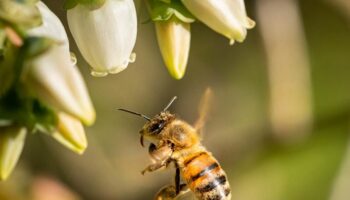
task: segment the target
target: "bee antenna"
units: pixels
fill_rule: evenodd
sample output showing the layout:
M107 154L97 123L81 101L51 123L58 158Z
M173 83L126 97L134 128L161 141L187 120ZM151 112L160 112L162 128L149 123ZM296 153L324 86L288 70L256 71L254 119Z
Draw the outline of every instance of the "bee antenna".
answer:
M146 115L135 112L129 110L123 109L118 109L118 110L132 114L137 115L147 120L147 121L151 121L151 119L147 116Z
M163 111L167 111L169 108L177 98L177 96L174 96L170 101L167 106L163 109Z

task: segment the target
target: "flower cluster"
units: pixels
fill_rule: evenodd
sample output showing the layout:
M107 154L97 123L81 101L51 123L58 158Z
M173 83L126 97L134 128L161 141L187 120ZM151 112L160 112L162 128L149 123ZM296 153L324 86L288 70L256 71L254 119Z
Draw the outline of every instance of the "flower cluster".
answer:
M190 31L190 24L196 19L202 22L215 31L229 39L231 46L236 41L243 42L246 37L247 29L253 28L256 25L254 21L247 17L244 2L243 0L147 0L147 4L150 12L151 18L155 23L158 42L164 62L172 76L176 79L181 79L184 75L186 68L189 54L191 34Z
M70 52L67 34L59 18L42 2L38 0L0 0L0 180L7 178L15 166L22 151L27 133L39 132L48 134L68 148L79 154L83 153L87 146L87 142L83 126L93 124L95 120L95 112L83 79L76 65L76 59ZM69 28L81 54L91 67L93 76L101 77L110 74L118 73L127 68L128 64L135 60L135 55L132 51L135 45L137 33L137 14L133 0L65 0L64 6L67 10L67 19ZM190 26L196 19L202 22L212 29L228 38L233 45L234 41L243 42L249 29L256 23L247 17L243 0L145 0L151 19L155 25L158 43L165 64L172 77L179 80L184 76L189 55L191 35Z
M149 11L151 20L155 23L157 38L160 50L165 64L170 74L176 79L180 79L184 76L189 55L191 35L190 28L190 24L197 19L202 22L215 31L223 35L229 39L231 45L236 41L243 42L247 33L247 29L254 28L255 22L246 16L245 6L243 0L145 0ZM66 3L68 22L70 30L79 49L85 59L92 68L92 75L97 76L104 76L110 73L117 73L125 69L129 62L135 61L135 55L132 51L135 45L137 29L137 22L136 11L133 0L67 0Z
M41 132L49 135L68 148L77 153L82 154L87 146L87 142L83 126L93 124L95 120L95 111L91 101L84 81L76 66L76 61L71 56L67 34L60 20L49 9L45 4L39 1L24 1L2 0L0 4L0 180L7 179L16 164L24 146L26 136L30 133Z

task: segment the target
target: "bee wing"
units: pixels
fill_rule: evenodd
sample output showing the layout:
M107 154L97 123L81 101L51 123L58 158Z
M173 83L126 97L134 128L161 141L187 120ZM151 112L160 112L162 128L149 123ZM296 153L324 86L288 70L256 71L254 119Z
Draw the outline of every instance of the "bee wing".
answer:
M201 134L203 128L208 116L208 114L213 97L212 90L208 87L204 93L199 104L198 110L199 114L199 116L197 120L194 125L195 128L198 133Z

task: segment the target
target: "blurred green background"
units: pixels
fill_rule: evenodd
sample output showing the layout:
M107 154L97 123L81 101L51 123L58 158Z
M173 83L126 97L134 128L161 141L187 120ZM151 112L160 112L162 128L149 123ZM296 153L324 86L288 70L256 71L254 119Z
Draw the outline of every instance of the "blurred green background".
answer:
M183 119L191 123L195 121L200 98L207 86L212 88L214 95L209 119L206 125L203 143L217 158L228 175L232 190L233 200L341 200L350 199L350 149L348 136L350 132L350 8L348 0L332 0L306 1L252 0L246 2L248 15L257 22L257 26L249 32L245 43L229 46L229 41L198 22L193 24L190 56L187 71L183 80L177 81L171 78L163 64L152 23L140 23L148 19L144 6L137 3L139 17L138 36L135 51L137 55L137 61L120 74L99 78L90 77L89 68L80 55L71 38L71 50L77 55L79 67L84 76L97 112L96 124L86 129L89 146L84 156L78 156L43 134L29 137L19 164L8 181L0 183L0 200L28 199L28 193L33 193L36 180L47 179L61 184L76 195L60 199L115 200L124 199L133 200L150 199L163 186L173 182L174 169L142 175L140 171L149 164L147 149L140 146L138 132L144 123L142 119L117 111L116 108L126 108L152 116L158 113L173 95L180 97L170 109ZM61 1L46 0L48 6L67 24Z

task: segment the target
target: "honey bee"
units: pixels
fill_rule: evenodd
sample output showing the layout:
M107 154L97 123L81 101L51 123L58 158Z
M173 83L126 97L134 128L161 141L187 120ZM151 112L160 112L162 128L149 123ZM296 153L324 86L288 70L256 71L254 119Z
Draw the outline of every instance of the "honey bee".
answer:
M140 132L141 135L140 140L141 145L144 146L144 139L150 141L149 152L152 163L143 170L142 173L151 172L168 167L170 163L174 163L176 172L175 175L175 184L163 187L155 196L155 200L172 200L190 191L193 192L198 200L231 200L231 194L230 188L226 174L212 154L201 144L201 134L204 123L207 117L208 105L211 98L211 90L207 89L203 97L199 107L199 117L194 126L180 119L175 115L169 112L168 109L177 97L174 97L164 109L158 114L152 118L150 118L142 114L123 109L119 110L131 113L142 117L148 121L142 128ZM184 183L180 183L181 176Z

